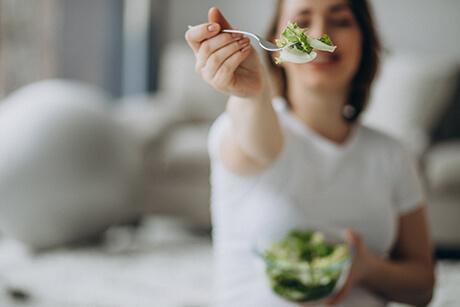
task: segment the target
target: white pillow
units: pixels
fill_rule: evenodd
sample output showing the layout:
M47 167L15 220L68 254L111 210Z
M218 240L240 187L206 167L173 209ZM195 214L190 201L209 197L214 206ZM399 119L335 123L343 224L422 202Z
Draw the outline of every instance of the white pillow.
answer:
M225 103L228 98L228 96L218 91L208 84L204 82L202 78L195 70L195 57L193 52L187 44L183 42L172 42L163 50L160 71L160 90L165 90L176 97L174 100L180 104L178 107L181 115L188 119L195 120L213 120L225 110Z
M457 62L451 59L404 54L397 54L384 59L381 71L372 90L369 107L363 115L362 122L367 125L374 127L398 138L409 146L415 154L420 155L424 152L429 141L429 136L434 126L453 97L458 69Z
M458 189L460 186L460 141L456 141L442 142L430 148L424 160L429 187L435 191L450 191L458 193Z

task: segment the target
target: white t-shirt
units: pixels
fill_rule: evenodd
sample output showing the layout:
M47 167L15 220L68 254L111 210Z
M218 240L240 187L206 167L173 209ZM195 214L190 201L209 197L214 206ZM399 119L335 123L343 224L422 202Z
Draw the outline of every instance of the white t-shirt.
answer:
M341 227L351 228L361 235L366 245L375 253L383 256L391 250L396 238L398 217L424 203L421 183L414 163L401 144L386 135L357 124L346 142L339 145L330 141L315 133L294 116L280 97L273 100L283 130L285 143L282 151L277 159L269 168L258 174L249 176L239 176L227 170L219 160L219 150L221 141L232 125L230 118L225 112L216 120L209 134L209 150L211 161L211 184L212 188L211 205L213 231L216 307L280 307L297 306L278 297L270 289L262 274L257 271L252 250L254 240L265 228L304 222L308 228L308 220L323 221ZM385 300L361 286L355 286L341 306L385 306Z

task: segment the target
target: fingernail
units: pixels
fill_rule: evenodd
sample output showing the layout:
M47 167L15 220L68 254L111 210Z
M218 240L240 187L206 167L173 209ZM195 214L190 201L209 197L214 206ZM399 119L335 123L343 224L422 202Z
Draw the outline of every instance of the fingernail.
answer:
M217 31L219 28L220 27L216 24L212 24L208 26L208 31L213 32Z
M231 34L233 38L242 38L243 36L243 34L237 33L233 33Z
M251 48L251 46L249 45L247 46L242 49L241 50L242 53L249 51Z
M249 38L245 37L246 38L243 38L239 40L238 41L239 44L243 45L249 43Z

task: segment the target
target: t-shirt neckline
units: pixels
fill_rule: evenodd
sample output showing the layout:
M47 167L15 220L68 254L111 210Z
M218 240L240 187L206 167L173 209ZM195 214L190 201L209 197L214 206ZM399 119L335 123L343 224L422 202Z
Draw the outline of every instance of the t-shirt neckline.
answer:
M346 139L342 143L338 143L326 138L315 131L302 121L288 108L284 99L278 96L275 102L279 104L281 100L284 101L284 107L280 108L280 107L276 108L280 111L284 113L289 117L289 121L293 128L299 133L306 136L316 144L323 151L333 154L333 153L338 154L347 152L353 145L356 141L360 128L360 124L353 124L351 128L350 132Z

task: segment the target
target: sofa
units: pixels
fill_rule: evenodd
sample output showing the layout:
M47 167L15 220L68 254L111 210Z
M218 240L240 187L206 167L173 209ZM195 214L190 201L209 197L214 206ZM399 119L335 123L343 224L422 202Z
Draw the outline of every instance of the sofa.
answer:
M382 68L374 86L369 107L362 117L363 124L379 129L401 140L411 149L419 164L427 193L428 219L435 245L440 250L452 251L460 250L460 72L457 60L445 58L434 60L421 55L407 54L389 54L384 57ZM209 202L209 163L206 146L208 130L212 122L225 108L226 97L203 82L194 69L194 55L184 42L171 42L164 51L161 62L159 90L153 96L124 98L120 103L125 110L124 115L131 113L132 127L139 124L137 112L143 113L142 108L151 108L159 117L161 113L171 121L162 121L162 133L150 139L146 152L149 161L146 199L144 207L146 211L186 216L195 222L197 226L206 229L210 229Z

